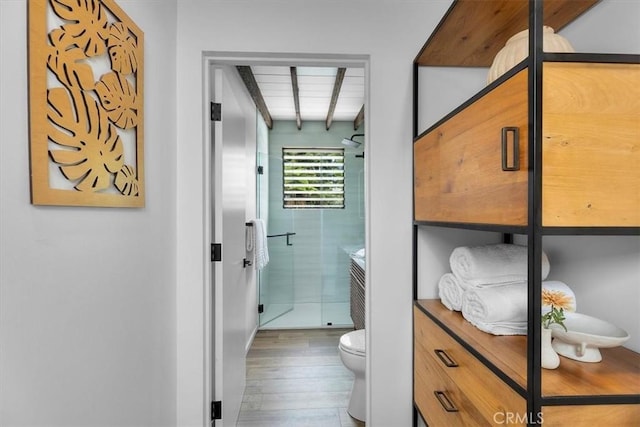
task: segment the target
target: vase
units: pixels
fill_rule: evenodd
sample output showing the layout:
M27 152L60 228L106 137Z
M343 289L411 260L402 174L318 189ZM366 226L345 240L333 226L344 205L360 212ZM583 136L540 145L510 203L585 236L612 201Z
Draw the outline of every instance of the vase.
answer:
M552 337L552 330L544 327L541 330L541 367L547 369L555 369L559 366L560 362L560 358L556 352L553 348L551 343Z
M487 81L487 84L495 80L514 66L525 59L529 53L529 47L528 43L529 29L520 32L508 39L504 46L496 55L490 68ZM546 52L575 52L568 40L554 32L553 28L547 26L543 26L543 50Z

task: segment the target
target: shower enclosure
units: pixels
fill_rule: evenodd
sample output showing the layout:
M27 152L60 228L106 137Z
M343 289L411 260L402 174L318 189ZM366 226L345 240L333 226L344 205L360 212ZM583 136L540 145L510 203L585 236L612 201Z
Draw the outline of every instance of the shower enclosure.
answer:
M257 177L258 214L267 224L269 263L258 274L259 291L260 328L289 328L348 327L353 325L350 315L350 254L364 247L364 165L361 148L345 148L340 143L343 135L352 133L352 125L336 123L328 133L321 122L316 126L311 122L305 124L306 132L303 137L295 130L297 138L293 141L287 123L278 126L283 135L272 129L269 138L269 148L258 152L258 173ZM283 201L283 159L282 150L284 146L342 147L344 156L344 208L309 208L305 209L285 208Z

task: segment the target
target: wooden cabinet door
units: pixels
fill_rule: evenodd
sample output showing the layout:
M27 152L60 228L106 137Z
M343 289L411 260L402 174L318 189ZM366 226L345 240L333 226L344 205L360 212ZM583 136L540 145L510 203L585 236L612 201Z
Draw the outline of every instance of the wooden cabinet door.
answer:
M528 124L527 71L523 70L420 138L414 145L414 174L415 220L422 221L471 223L509 225L527 225L527 186L528 164L527 145ZM519 135L519 171L503 171L502 128L517 128ZM512 132L507 132L507 166L513 166Z
M543 199L543 226L640 226L640 64L582 63L552 63L544 63L543 76Z

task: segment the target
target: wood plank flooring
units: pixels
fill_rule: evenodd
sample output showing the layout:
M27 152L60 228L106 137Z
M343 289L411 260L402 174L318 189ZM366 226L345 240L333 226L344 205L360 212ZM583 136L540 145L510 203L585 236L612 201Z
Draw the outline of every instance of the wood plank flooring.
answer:
M279 427L283 426L300 427L362 427L366 424L352 418L347 411L354 374L342 365L338 351L339 336L350 330L342 329L323 329L303 330L294 330L264 330L258 332L247 357L246 387L237 425L239 427Z

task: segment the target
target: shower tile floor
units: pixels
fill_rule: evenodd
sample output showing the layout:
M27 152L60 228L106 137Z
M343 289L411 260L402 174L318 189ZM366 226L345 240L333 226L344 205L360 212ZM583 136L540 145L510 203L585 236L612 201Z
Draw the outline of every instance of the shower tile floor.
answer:
M327 326L327 322L331 322L331 327L342 327L346 328L353 327L353 323L350 314L350 305L347 301L346 303L303 303L295 304L292 310L266 323L261 325L260 329L280 329L303 328L317 328ZM284 310L275 304L267 305L267 310L262 314L262 318L270 318L272 313Z

